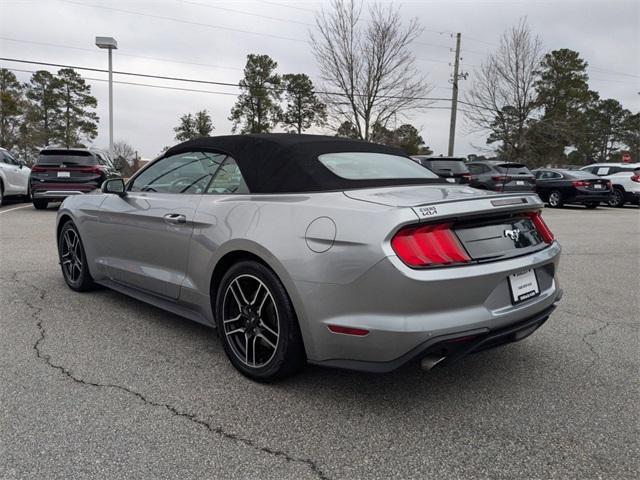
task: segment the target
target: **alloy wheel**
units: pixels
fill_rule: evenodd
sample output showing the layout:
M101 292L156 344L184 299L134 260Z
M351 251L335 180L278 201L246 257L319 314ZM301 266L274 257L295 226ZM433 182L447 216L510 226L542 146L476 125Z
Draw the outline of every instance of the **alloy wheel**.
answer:
M82 273L84 258L78 234L74 229L69 228L64 232L62 245L61 260L63 270L68 279L74 284L78 282Z
M557 192L552 192L549 197L549 202L550 206L555 207L559 206L560 202L560 194Z
M618 207L622 205L623 203L623 193L618 189L614 189L611 195L611 198L609 202L608 202L610 206L614 207Z
M247 274L243 274L234 278L229 284L224 294L222 309L222 315L224 334L233 353L241 362L249 367L257 368L267 365L275 355L280 338L280 322L277 308L273 296L265 284L255 276Z

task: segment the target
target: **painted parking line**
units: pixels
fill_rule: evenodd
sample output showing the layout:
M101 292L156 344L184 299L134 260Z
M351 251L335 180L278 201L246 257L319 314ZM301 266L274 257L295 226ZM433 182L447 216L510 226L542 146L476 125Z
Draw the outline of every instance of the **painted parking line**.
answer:
M5 210L0 210L0 214L7 213L11 211L12 211L24 208L32 207L31 203L27 205L25 205Z

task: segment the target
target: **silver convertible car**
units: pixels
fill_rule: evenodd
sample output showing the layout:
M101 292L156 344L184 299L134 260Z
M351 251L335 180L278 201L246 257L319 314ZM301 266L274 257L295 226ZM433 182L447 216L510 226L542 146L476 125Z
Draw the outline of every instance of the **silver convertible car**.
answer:
M292 374L306 363L384 373L412 361L426 369L453 361L473 352L524 339L546 321L562 294L556 275L561 248L540 216L541 200L533 193L498 194L447 183L394 148L354 140L312 135L267 134L201 138L176 145L125 182L121 179L107 180L97 192L67 198L58 211L57 236L60 262L65 281L73 290L86 291L96 283L217 329L228 358L241 373L264 382Z

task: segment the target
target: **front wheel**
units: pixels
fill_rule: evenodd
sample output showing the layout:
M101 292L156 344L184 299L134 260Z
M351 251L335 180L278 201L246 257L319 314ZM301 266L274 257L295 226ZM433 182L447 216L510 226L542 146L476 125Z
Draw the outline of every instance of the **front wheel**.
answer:
M225 352L234 367L246 376L254 380L266 382L282 378L292 374L299 370L305 363L304 348L294 309L284 287L278 278L270 269L258 262L248 260L237 263L228 270L220 283L217 293L215 314L219 335L222 340Z
M32 202L35 209L42 210L47 208L48 204L49 203L45 200L39 199L33 199Z
M558 208L562 207L563 203L563 201L562 194L557 190L552 190L549 195L548 202L549 206L553 208Z
M58 241L59 260L65 281L70 288L76 291L88 291L94 287L94 283L89 271L87 258L85 252L79 233L73 222L69 221L62 227Z
M623 206L624 204L624 192L618 188L614 188L609 201L609 203L608 201L609 206L619 208Z

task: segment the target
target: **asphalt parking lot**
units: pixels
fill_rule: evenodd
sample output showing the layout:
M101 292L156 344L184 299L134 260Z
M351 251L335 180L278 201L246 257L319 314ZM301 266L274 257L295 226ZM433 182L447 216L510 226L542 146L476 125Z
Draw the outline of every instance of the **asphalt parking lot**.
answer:
M385 478L551 478L610 479L637 478L640 457L639 432L640 214L639 208L585 210L581 207L544 211L543 215L564 248L559 276L566 295L550 321L531 337L518 344L472 356L455 365L426 373L411 367L383 376L310 367L292 379L273 385L254 384L237 373L228 362L214 333L203 327L106 289L86 294L74 293L65 286L58 266L54 236L55 208L37 212L28 204L10 204L0 210L0 478L265 478L326 479Z

